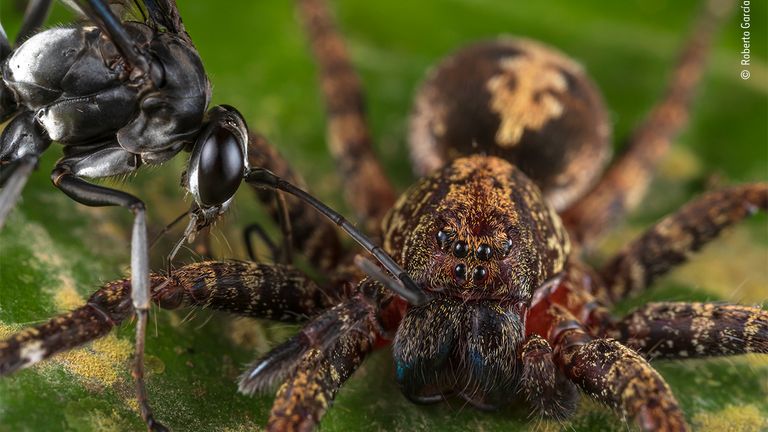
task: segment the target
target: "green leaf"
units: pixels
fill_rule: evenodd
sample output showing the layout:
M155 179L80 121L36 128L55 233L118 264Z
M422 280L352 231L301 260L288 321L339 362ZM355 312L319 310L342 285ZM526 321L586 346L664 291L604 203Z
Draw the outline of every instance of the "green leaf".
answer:
M595 2L475 0L384 2L334 1L334 7L366 89L373 131L383 163L400 189L413 182L405 140L412 93L432 63L464 43L502 33L524 35L554 45L580 61L602 89L614 121L617 141L626 136L660 94L667 75L698 7L698 1ZM312 61L290 2L233 0L225 2L181 2L182 17L200 52L214 86L214 102L234 105L244 113L250 127L267 135L310 181L316 195L348 214L339 192L341 186L324 143L325 124ZM126 276L128 264L130 216L126 210L78 206L51 186L48 174L61 149L54 144L30 180L19 205L0 234L0 337L80 305L101 283ZM705 75L689 127L666 160L649 195L628 225L614 233L596 259L603 259L663 214L671 212L708 185L768 179L768 82L765 44L768 12L764 3L752 2L752 77L746 81L739 78L742 44L741 11L728 21L718 37L712 63ZM203 312L156 311L152 316L148 341L149 394L158 418L175 430L254 430L266 422L272 396L247 397L237 393L235 380L245 364L294 332L297 328ZM0 431L41 430L142 430L129 371L134 325L128 324L107 338L0 381ZM324 430L512 430L561 429L560 424L529 419L525 406L489 414L455 403L424 407L407 402L395 385L390 352L383 348L364 364L343 390L322 424ZM768 361L764 355L728 359L657 363L697 430L759 430L768 416ZM764 304L768 294L768 222L762 215L725 236L640 299L620 306L619 312L651 300L725 300ZM177 183L185 163L181 157L161 167L144 171L120 186L146 199L153 227L163 226L189 205ZM213 232L218 257L245 258L240 231L245 224L265 218L249 191L241 192L234 210ZM562 427L579 431L626 430L626 424L612 412L584 398L577 416ZM15 2L4 1L1 10L8 35L15 35L21 17ZM160 270L167 242L153 249L153 267ZM58 7L49 22L62 23L72 18Z

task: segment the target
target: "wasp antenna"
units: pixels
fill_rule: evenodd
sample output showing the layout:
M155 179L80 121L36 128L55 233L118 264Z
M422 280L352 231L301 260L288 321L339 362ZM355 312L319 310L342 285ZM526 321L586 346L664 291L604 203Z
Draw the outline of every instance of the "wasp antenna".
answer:
M420 289L415 291L407 287L402 283L396 279L388 275L384 272L375 264L370 260L360 255L355 255L354 262L356 266L367 275L387 288L407 300L410 304L419 305L426 303L430 298Z

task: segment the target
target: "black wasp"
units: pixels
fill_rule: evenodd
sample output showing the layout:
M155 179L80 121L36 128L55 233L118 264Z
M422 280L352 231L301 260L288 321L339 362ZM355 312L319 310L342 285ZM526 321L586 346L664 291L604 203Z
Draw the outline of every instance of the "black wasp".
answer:
M419 291L404 271L385 253L337 213L297 187L266 170L248 165L249 137L245 121L234 107L223 105L208 109L212 89L200 58L184 26L174 0L115 1L99 0L62 0L86 20L82 23L39 31L53 0L31 0L13 46L0 25L0 60L3 69L0 84L0 122L10 119L0 136L0 227L13 207L27 179L37 165L41 154L55 141L63 145L63 157L56 163L51 175L53 185L77 202L90 206L122 206L134 214L131 248L132 301L137 317L136 358L134 373L142 416L151 429L165 429L152 418L143 383L143 346L150 296L145 207L141 199L125 192L93 183L88 180L129 174L145 165L158 165L182 152L192 152L181 183L194 199L183 240L209 225L228 208L241 182L293 194L334 221L379 260L400 282L389 281L386 285L406 296Z

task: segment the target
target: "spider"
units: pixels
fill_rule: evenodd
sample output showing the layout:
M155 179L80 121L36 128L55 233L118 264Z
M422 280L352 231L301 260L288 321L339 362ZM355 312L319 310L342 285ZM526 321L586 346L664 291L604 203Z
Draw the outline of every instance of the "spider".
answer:
M203 274L207 274L205 265L193 265L188 267L181 269L177 274L178 279L183 282L185 277L194 278L195 276L195 271ZM168 284L163 291L157 291L156 296L157 300L165 300L161 304L167 307L174 306L173 302L169 302L168 297L162 297L161 294L170 292ZM470 397L473 395L464 395L469 397L474 404L482 406L491 404L487 401L479 401ZM125 282L117 282L109 286L113 289L125 289ZM221 270L229 270L233 271L240 270L244 269L232 266L224 266ZM415 395L410 395L416 399L420 399L423 401L428 401L423 394L419 394ZM375 287L366 284L366 288L376 293ZM434 239L437 240L440 232L440 230L435 230L434 235ZM450 238L451 233L449 229L445 236L440 236L443 237ZM453 244L454 248L457 243L457 241L461 241L463 239L453 239L456 240ZM310 421L316 420L310 416L305 417ZM409 340L419 341L419 338L417 337L415 338L410 338ZM499 250L503 250L504 245L499 245ZM291 346L290 345L284 346L286 349L290 350ZM453 252L452 250L450 253L444 255L452 256ZM545 292L544 289L548 289L545 287L539 292ZM419 310L419 308L412 308L413 311ZM551 288L555 285L549 285L549 289L553 289ZM405 322L408 322L408 316L407 314ZM309 361L313 360L311 358L304 360ZM494 249L493 253L495 254L498 252ZM473 252L477 252L475 248L473 248ZM567 400L567 398L562 398L563 401ZM545 409L548 407L546 406L540 408ZM283 399L279 399L279 401L286 401ZM402 374L405 376L407 371ZM545 303L536 303L540 305ZM318 321L315 321L316 326ZM375 226L377 224L371 224ZM395 247L394 245L389 247ZM313 313L307 313L311 315ZM569 393L566 390L565 393ZM464 252L459 252L460 254ZM301 378L300 376L296 378ZM276 406L279 408L279 405ZM446 243L446 247L448 246ZM211 264L211 268L213 268L212 266ZM561 290L564 288L560 288ZM375 300L375 296L373 296ZM554 407L555 405L551 405ZM463 248L458 249L464 249ZM407 362L404 363L407 364ZM453 230L456 231L458 230ZM246 269L247 271L247 266ZM226 279L221 279L224 280ZM406 369L408 368L403 368Z

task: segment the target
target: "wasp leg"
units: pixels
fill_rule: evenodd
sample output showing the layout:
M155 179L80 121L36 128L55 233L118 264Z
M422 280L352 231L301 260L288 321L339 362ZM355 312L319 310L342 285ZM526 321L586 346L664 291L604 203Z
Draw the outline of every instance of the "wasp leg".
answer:
M61 161L52 172L53 184L74 200L89 206L120 206L130 210L134 215L131 246L132 301L137 317L135 361L133 371L133 375L136 381L136 389L142 417L150 430L167 430L154 419L148 404L144 382L144 350L146 327L150 303L149 282L148 249L145 204L137 197L121 191L89 183L76 175L78 167L75 163L75 171ZM127 160L118 160L116 165L121 166L133 163L133 169L139 165L135 155L116 150L96 156L89 152L81 161L89 160L92 162L98 159L111 162L110 157L118 158L125 156ZM87 170L91 163L84 163L81 170Z
M644 196L658 164L669 148L672 141L687 122L692 99L707 59L715 31L731 9L729 0L709 0L696 23L692 34L684 46L663 97L652 109L646 118L630 135L624 151L611 165L593 189L563 214L564 221L572 235L580 244L587 247L596 241L629 211L636 207Z
M396 195L375 155L366 117L363 92L360 80L351 63L343 41L337 30L332 16L325 2L321 0L299 0L298 10L303 22L317 62L320 81L326 105L329 141L329 148L345 186L345 198L364 223L366 231L375 235L379 233L381 219L394 204Z
M110 8L109 3L102 0L75 0L77 4L84 14L109 36L110 40L114 43L120 53L134 69L133 76L140 76L149 73L150 69L150 59L139 51L131 37L119 19Z
M9 40L1 23L0 24L0 61L4 61L8 57L12 51L12 48ZM2 81L0 79L0 84Z
M244 228L243 232L244 244L245 242L247 252L251 261L259 261L255 246L252 237L255 234L266 246L269 249L273 262L278 262L281 255L280 247L277 246L260 224L255 223L249 225Z
M52 4L52 0L30 0L27 6L21 26L15 40L15 45L17 46L24 42L29 37L38 31L47 19Z
M275 192L274 195L279 214L279 224L281 229L282 239L282 245L279 247L275 244L260 224L256 223L251 224L245 227L243 231L243 235L244 241L250 260L254 261L258 261L255 247L252 241L252 235L256 234L259 238L267 247L270 251L273 263L292 264L292 251L293 237L286 199L279 192Z
M628 245L605 265L600 271L606 286L596 293L605 302L614 302L638 294L651 285L654 280L676 266L686 261L692 252L696 251L718 236L722 230L740 221L761 209L768 210L768 183L757 183L738 186L706 194L682 207L679 211L663 219Z
M5 220L17 201L30 174L36 168L40 155L50 146L51 140L45 131L40 128L32 112L25 111L15 117L0 134L0 187L4 188L0 192L0 229L4 224Z
M281 253L278 262L285 264L292 264L292 254L293 232L285 196L281 192L276 192L275 197L279 218L278 216L282 237L282 244Z
M681 303L665 302L648 304L634 311L617 323L618 339L622 343L649 358L673 359L711 357L755 353L768 353L768 312L755 307L713 303Z

